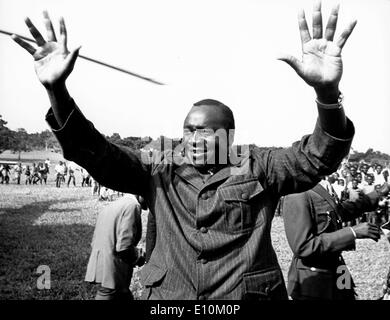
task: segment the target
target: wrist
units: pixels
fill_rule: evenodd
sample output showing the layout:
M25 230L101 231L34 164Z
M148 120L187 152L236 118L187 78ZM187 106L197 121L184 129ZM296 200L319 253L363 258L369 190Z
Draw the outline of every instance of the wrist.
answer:
M52 92L58 91L62 91L66 89L66 86L65 81L56 81L58 82L48 83L44 83L43 85L47 91Z
M330 86L318 87L314 88L317 95L317 98L318 102L325 104L334 104L338 103L339 96L340 92L338 87L337 85L335 86Z

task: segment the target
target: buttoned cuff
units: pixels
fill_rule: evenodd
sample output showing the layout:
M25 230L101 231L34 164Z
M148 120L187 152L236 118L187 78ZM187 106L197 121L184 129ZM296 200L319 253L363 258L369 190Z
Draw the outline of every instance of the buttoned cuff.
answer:
M346 130L342 136L344 137L336 137L330 134L324 130L321 126L319 119L317 120L315 128L311 137L312 142L315 147L311 149L311 154L315 157L322 160L321 161L324 165L328 167L327 175L335 171L342 160L346 156L347 156L355 133L355 129L352 121L347 118L347 123Z
M50 127L53 132L59 132L63 130L67 125L70 120L70 119L74 117L73 114L77 111L81 113L81 112L76 105L73 99L72 98L70 102L72 110L68 116L63 126L60 126L57 121L54 115L54 113L52 107L50 107L47 113L45 118Z

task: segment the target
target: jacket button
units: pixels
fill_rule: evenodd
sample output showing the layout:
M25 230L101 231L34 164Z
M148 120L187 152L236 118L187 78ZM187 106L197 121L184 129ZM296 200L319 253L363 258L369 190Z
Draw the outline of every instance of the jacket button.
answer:
M207 200L208 199L208 195L205 193L204 192L201 196L201 197L203 200Z
M203 259L205 258L201 259L200 261L202 264L206 264L208 262L207 259Z
M249 199L249 195L246 193L242 193L241 197L242 197L243 200L248 200Z
M206 296L202 295L201 294L198 298L198 300L206 300Z
M311 267L310 270L312 271L316 271L316 268L315 267Z
M264 291L266 295L268 295L270 291L270 286L268 285L266 286Z
M205 233L209 232L207 231L209 230L205 227L201 227L200 230L200 232Z

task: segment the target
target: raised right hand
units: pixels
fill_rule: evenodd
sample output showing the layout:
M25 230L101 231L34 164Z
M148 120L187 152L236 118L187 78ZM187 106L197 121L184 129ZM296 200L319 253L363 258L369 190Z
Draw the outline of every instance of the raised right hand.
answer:
M79 52L80 47L70 52L67 47L67 33L64 20L62 17L60 20L60 35L59 40L57 40L53 26L48 14L45 10L43 15L47 33L47 42L42 36L40 32L38 31L29 18L25 18L25 22L36 42L38 46L37 49L16 35L11 35L12 39L31 54L35 61L35 71L41 83L47 88L53 87L64 84L66 79L72 71Z
M377 241L380 237L380 231L378 226L374 224L365 222L352 227L356 234L356 237L359 239L369 238L375 240L373 241Z

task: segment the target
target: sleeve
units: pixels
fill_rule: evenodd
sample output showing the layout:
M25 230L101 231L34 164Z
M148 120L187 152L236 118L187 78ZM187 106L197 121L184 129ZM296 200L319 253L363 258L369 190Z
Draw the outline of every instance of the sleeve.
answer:
M105 139L105 137L97 131L91 122L87 120L76 105L72 99L73 109L64 125L60 128L57 123L51 108L46 115L46 119L54 134L62 147L64 158L73 161L88 171L94 179L104 186L115 190L128 193L144 195L148 181L150 169L150 164L144 162L141 152L137 151L111 143Z
M283 203L283 213L286 236L291 249L296 256L302 258L313 258L322 256L331 253L339 252L351 248L355 243L355 238L353 233L349 228L345 228L332 232L316 235L316 227L315 222L312 217L310 198L311 197L307 192L296 194L286 196Z
M140 240L142 234L141 213L141 208L137 201L132 199L133 198L123 199L128 201L123 209L123 212L119 219L117 228L116 233L116 241L115 250L118 252L124 251L128 249L137 245Z
M346 139L334 137L330 135L322 129L318 121L312 134L304 136L301 140L294 143L288 148L263 152L257 147L253 147L252 154L255 160L265 171L265 175L264 179L266 184L275 195L282 196L287 194L301 192L310 189L320 181L321 176L327 175L335 172L344 157L348 154L354 133L354 127L352 122L348 119Z
M351 201L345 201L339 204L339 214L343 221L349 221L353 219L358 217L365 212L369 212L374 210L377 208L379 200L379 194L375 191L365 194L361 193L358 199Z

